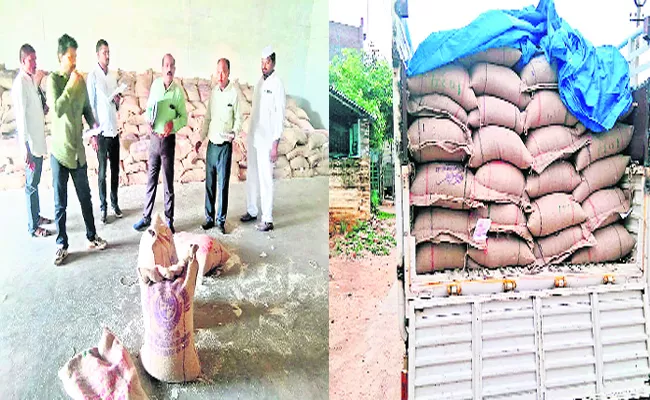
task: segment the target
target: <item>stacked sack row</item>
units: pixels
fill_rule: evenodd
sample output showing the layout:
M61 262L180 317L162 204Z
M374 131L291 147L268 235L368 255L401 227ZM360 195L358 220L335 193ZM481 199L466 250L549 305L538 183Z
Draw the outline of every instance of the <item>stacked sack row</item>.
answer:
M120 185L146 184L149 141L148 126L144 116L151 83L161 75L149 70L140 74L122 71L117 72L118 84L125 84L124 100L118 112L118 129L121 145ZM279 148L280 156L276 164L274 174L278 178L307 177L328 174L329 164L328 131L314 129L306 112L297 105L295 100L287 96L284 129ZM210 80L197 78L187 79L175 78L176 83L184 89L189 124L177 132L175 159L175 180L184 183L205 180L205 156L207 141L196 152L195 145L200 139L200 134L213 84ZM236 136L233 146L233 161L231 175L234 179L245 180L247 168L247 135L249 131L253 92L252 86L234 81L234 85L240 96L239 108L243 119L242 132ZM17 152L13 153L16 143L4 139L0 153L0 189L19 187L24 184L24 172ZM5 137L15 131L15 118L11 102L10 90L17 71L7 71L0 65L0 129ZM89 175L96 176L98 167L97 156L88 145L86 149ZM34 78L45 94L46 89L47 73L39 70ZM50 114L46 118L46 136L50 135ZM49 162L44 162L44 175L49 174ZM52 182L45 175L43 182Z
M468 266L474 268L558 264L570 258L573 263L614 261L628 255L634 246L634 239L621 224L615 224L630 208L630 195L616 186L625 173L630 157L620 154L630 143L634 127L619 123L610 131L597 134L589 132L564 106L557 90L557 75L543 55L532 59L518 74L512 69L522 55L516 49L492 49L424 74L409 78L407 84L409 93L408 110L412 122L408 130L409 150L415 165L410 202L415 208L412 233L416 241L416 268L418 273Z

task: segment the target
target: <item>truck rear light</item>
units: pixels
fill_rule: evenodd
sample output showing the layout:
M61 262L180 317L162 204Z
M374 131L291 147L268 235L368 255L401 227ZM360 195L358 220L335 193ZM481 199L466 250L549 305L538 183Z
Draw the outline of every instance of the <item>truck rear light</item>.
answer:
M401 400L407 400L408 398L408 371L404 368L401 372Z

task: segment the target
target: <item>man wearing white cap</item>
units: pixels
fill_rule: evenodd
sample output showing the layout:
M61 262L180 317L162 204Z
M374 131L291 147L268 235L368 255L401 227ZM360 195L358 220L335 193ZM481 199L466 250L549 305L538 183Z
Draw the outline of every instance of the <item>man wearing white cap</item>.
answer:
M273 200L273 165L278 157L277 150L283 129L285 105L285 91L283 85L278 76L274 72L276 60L276 55L270 45L262 50L261 59L261 67L263 76L255 87L252 107L250 132L248 136L247 156L248 168L246 185L247 193L247 213L240 218L242 222L257 220L258 210L257 204L258 192L261 199L261 224L256 228L261 231L269 231L274 229L272 216Z

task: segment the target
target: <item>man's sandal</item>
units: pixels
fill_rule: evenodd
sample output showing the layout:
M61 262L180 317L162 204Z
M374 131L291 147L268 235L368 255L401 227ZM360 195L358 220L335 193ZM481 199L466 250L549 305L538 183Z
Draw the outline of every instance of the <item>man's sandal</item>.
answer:
M47 230L40 227L36 229L32 235L34 237L45 237L50 236L54 233L52 232Z
M45 225L52 224L54 221L50 219L40 216L39 217L38 225Z

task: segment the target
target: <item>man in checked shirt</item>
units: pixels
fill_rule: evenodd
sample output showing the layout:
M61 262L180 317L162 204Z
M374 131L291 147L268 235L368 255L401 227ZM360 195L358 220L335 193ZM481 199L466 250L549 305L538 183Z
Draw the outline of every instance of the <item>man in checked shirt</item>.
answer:
M195 144L197 152L203 140L208 136L209 142L206 155L206 185L205 208L205 222L201 227L207 231L216 225L221 234L226 234L225 225L228 203L228 194L232 157L232 142L237 132L241 130L242 122L239 110L239 98L233 84L229 81L230 63L228 59L222 58L217 63L217 68L216 72L217 84L212 91L209 101L208 108L201 131L201 140ZM217 197L217 207L215 220L215 197Z

